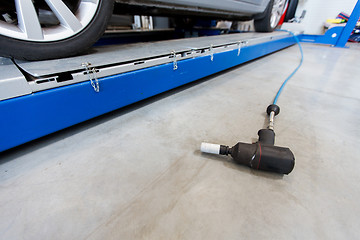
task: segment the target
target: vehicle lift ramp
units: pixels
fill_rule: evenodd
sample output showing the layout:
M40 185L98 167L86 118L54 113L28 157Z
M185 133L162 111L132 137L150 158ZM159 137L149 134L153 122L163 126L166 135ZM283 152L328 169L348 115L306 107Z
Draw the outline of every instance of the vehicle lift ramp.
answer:
M95 47L91 49L92 53L85 55L68 58L45 61L29 62L0 58L0 152L90 119L188 83L274 52L295 44L295 38L288 32L274 32L272 33L245 33L183 39L146 43Z

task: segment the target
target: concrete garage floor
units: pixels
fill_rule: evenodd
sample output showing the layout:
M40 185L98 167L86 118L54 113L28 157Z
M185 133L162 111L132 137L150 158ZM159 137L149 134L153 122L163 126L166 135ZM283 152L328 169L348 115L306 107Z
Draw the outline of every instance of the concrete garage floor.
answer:
M304 65L287 86L279 100L281 111L275 122L276 140L277 145L290 147L295 154L296 164L294 171L287 176L255 171L243 166L235 165L229 158L206 155L199 152L200 143L204 140L211 142L232 145L239 141L250 142L257 137L257 131L265 125L264 112L283 80L297 66L299 59L299 49L294 46L274 54L129 107L111 113L1 154L0 175L0 239L233 239L357 239L360 235L360 173L359 148L360 122L360 71L359 64L360 48L353 44L350 50L304 44L305 60Z

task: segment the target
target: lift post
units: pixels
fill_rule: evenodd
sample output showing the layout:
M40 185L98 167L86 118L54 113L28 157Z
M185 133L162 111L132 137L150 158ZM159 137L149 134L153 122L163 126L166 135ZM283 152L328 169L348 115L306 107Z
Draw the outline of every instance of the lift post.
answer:
M323 35L313 35L303 34L299 36L300 41L303 42L307 42L319 44L324 44L331 45L335 47L339 47L342 48L346 47L346 44L348 40L360 17L360 0L358 0L346 25L347 26L344 26L334 27L330 29Z

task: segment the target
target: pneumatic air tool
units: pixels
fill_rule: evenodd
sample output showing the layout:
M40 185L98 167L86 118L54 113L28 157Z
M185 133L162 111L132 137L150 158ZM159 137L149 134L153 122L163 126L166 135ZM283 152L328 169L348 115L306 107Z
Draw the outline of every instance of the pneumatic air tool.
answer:
M236 163L246 165L253 169L269 171L284 174L288 174L293 170L295 163L295 157L289 148L274 146L275 139L274 126L274 116L280 113L280 108L276 105L272 104L266 109L269 116L269 125L267 129L262 129L258 131L259 138L257 142L252 144L239 142L232 147L222 145L206 143L201 143L201 152L223 155L230 155Z

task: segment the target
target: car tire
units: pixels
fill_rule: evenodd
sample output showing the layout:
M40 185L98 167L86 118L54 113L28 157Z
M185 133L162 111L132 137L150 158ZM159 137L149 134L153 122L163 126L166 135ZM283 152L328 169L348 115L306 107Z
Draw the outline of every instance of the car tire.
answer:
M295 17L296 10L298 5L298 0L290 0L289 3L289 4L285 17L284 21L287 22Z
M263 14L262 13L260 17L255 18L254 22L255 30L258 32L272 32L277 26L280 20L286 5L286 0L270 0L269 4L268 5ZM276 7L275 4L279 4Z
M1 56L23 60L40 60L60 58L76 55L83 52L90 47L101 37L105 30L112 13L114 4L113 0L99 0L97 7L91 19L81 30L81 31L67 38L56 41L28 41L25 39L18 39L0 34L0 56Z

